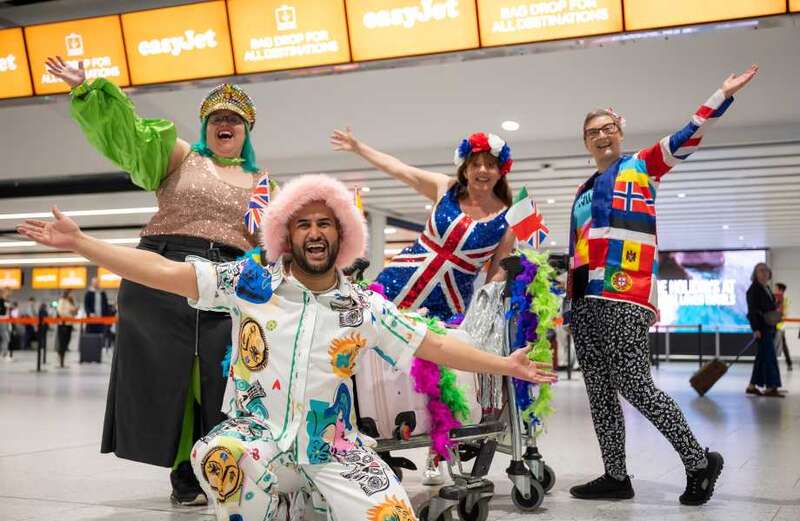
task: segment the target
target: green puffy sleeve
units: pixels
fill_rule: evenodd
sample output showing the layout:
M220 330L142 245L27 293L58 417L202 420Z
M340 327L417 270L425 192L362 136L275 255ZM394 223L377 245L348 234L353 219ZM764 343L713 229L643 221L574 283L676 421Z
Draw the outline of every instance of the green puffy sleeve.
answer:
M119 167L130 174L132 182L145 190L152 191L156 190L166 176L171 153L177 141L177 132L173 122L162 119L143 119L136 114L134 104L114 83L99 77L91 83L85 82L71 91L71 115L80 126L90 143L101 153Z

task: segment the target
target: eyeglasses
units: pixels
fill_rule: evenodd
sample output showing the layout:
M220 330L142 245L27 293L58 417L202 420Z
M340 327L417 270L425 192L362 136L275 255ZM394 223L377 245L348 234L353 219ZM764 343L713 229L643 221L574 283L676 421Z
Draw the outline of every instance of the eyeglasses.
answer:
M584 134L585 138L590 139L595 139L599 137L601 132L607 136L613 135L619 132L619 127L614 123L609 123L601 127L597 128L584 129Z
M235 114L219 114L215 115L211 115L209 118L209 123L213 125L217 125L225 123L228 123L232 125L243 125L244 123L243 119L239 116Z

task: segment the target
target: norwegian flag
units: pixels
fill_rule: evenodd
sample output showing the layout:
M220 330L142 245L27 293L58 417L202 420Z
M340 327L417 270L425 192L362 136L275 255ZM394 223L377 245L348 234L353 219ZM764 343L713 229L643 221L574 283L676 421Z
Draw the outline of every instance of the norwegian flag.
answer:
M247 229L250 234L255 234L261 224L263 210L267 207L270 201L270 196L269 175L264 175L259 180L251 195L247 210L244 217L244 222Z

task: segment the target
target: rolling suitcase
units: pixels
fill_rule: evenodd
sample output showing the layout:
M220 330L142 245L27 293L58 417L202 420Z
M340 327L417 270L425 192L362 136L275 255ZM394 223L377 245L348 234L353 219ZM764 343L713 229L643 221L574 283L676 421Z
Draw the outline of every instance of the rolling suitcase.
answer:
M757 341L754 337L747 344L737 355L733 362L727 364L716 358L705 364L690 378L690 384L700 396L704 396L722 376L726 373L730 366L734 363Z
M92 333L82 332L79 339L79 363L92 362L101 363L102 351L104 343L104 333Z

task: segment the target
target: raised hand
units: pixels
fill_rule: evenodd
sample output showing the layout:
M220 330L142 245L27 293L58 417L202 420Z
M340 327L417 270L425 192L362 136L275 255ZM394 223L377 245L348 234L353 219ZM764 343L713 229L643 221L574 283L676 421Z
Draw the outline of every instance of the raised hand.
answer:
M353 135L350 127L349 126L343 131L335 128L329 139L334 151L339 151L358 152L359 142Z
M518 349L511 354L508 358L511 365L511 376L524 380L538 384L553 383L557 380L557 376L551 371L552 365L531 361L528 357L529 349Z
M26 220L24 223L17 226L17 232L22 235L43 245L59 248L72 250L81 234L81 230L75 221L64 215L56 206L51 209L56 220L50 222L38 220Z
M75 68L64 62L60 56L48 57L46 63L47 71L62 80L70 86L70 88L74 88L83 83L86 78L85 72L82 59L79 62L79 67Z
M753 64L747 70L740 74L732 74L725 79L721 88L726 98L733 96L737 92L749 83L755 76L758 72L759 69L757 65Z

